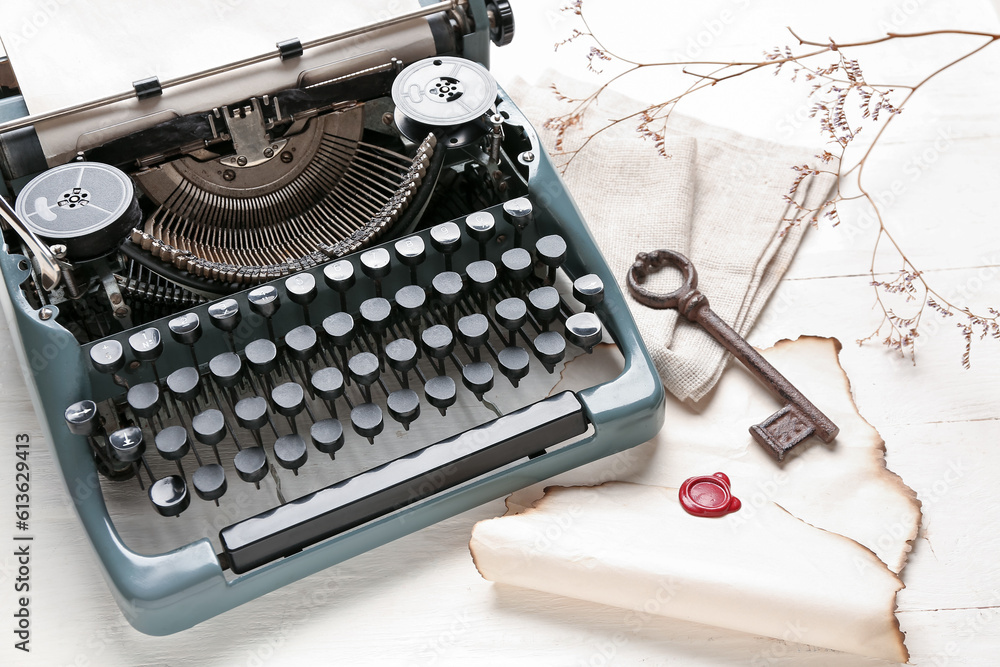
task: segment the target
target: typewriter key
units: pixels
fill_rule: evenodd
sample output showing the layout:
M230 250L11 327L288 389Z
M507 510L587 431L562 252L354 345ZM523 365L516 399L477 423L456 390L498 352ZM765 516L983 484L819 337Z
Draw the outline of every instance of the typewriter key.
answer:
M179 475L170 475L153 482L148 491L150 500L158 513L166 517L177 517L190 506L190 497L185 480Z
M565 261L567 252L567 246L565 241L560 235L549 235L539 239L536 243L536 253L539 260L548 267L547 274L545 280L545 285L552 285L555 281L557 270Z
M534 351L536 356L541 362L549 373L553 373L555 365L562 361L565 355L565 340L562 335L554 331L544 331L535 338L533 342Z
M540 325L543 331L547 331L550 325L558 316L561 303L559 293L554 287L549 286L545 286L530 291L527 296L528 300L528 305L533 315Z
M183 426L171 425L156 434L154 440L155 446L160 456L166 460L176 461L179 473L184 476L181 460L190 450L190 443L187 431Z
M325 333L331 344L337 347L341 358L341 368L346 369L348 361L347 354L347 348L352 344L356 331L354 319L350 314L343 312L332 314L324 319L322 325Z
M448 222L431 227L430 234L432 247L444 256L445 270L452 271L452 255L461 247L461 232L458 226L452 222Z
M465 225L466 231L472 239L478 243L480 249L479 256L480 260L486 260L486 245L496 232L495 220L492 214L486 211L479 211L470 215L465 218Z
M298 476L298 469L307 461L308 451L305 441L297 434L292 434L279 437L274 444L274 451L276 459L280 465L284 468L292 470L294 475Z
M328 265L324 269L324 279L328 287L339 293L340 297L340 305L342 313L347 311L346 293L354 286L356 280L354 266L349 260L340 260Z
M227 491L227 482L224 468L218 464L207 464L200 467L193 473L192 480L196 494L202 499L208 501L214 501L217 507L219 505L218 501Z
M371 385L379 379L380 375L380 361L374 354L367 352L363 352L356 355L352 356L348 362L348 370L351 378L360 385L363 394L366 402L371 402Z
M456 387L453 379L445 375L439 375L428 379L424 387L425 396L430 404L438 409L442 416L445 416L447 408L453 406L456 400Z
M387 399L387 408L391 416L403 426L404 430L408 430L411 423L419 417L420 408L419 397L414 391L404 388L390 393Z
M453 352L455 343L453 333L447 326L438 324L427 328L421 334L421 344L424 351L432 360L438 360L435 369L440 376L445 374L444 360Z
M334 419L338 417L334 400L344 395L344 379L340 369L328 367L317 370L310 379L310 386L315 395L324 401L331 415Z
M149 362L158 386L160 383L160 378L156 366L156 362L162 354L163 350L163 345L160 331L155 327L149 327L131 335L128 340L129 345L135 358L142 362Z
M84 400L71 405L64 411L64 416L67 427L72 434L84 436L89 438L100 431L99 414L96 403L90 400Z
M189 412L197 406L193 404L200 392L200 376L197 369L193 367L185 367L172 372L167 378L166 382L168 388L175 398L188 406Z
M254 396L241 399L235 406L234 412L237 423L243 428L249 430L258 446L263 446L260 430L269 423L277 438L277 432L268 414L267 400L259 396Z
M424 289L416 285L411 285L402 288L396 292L395 298L397 310L404 316L406 322L412 333L414 332L414 326L419 324L419 320L426 311L426 295Z
M495 319L497 323L509 331L508 347L514 347L517 343L517 334L527 321L527 309L524 301L518 298L509 298L503 300L496 304L495 309Z
M503 204L503 218L515 228L515 237L514 244L518 249L522 246L522 231L534 221L533 207L529 199L525 197L520 197L508 201Z
M529 252L522 248L514 248L503 253L501 260L505 276L514 284L519 294L523 292L523 283L533 272L533 268L531 256Z
M399 262L410 269L410 282L414 285L418 284L417 268L426 259L426 249L423 239L419 236L411 236L395 242L394 247L396 257Z
M315 278L311 273L301 272L286 279L284 284L286 292L291 300L302 307L304 323L311 326L309 306L317 296L317 287Z
M418 351L414 342L406 338L401 338L392 341L386 346L385 351L389 366L397 373L397 377L403 389L409 389L409 372L416 367L418 359Z
M463 384L475 395L478 400L482 401L484 393L492 389L494 385L494 374L492 366L484 362L476 362L466 365L462 368Z
M376 353L381 366L382 352L385 334L390 322L391 312L391 305L385 298L377 297L372 299L367 299L361 304L360 313L367 330L372 333L375 340Z
M115 374L123 368L125 364L125 357L121 343L114 339L110 339L96 345L91 349L90 354L91 361L93 366L98 372L108 374Z
M193 362L195 367L199 366L194 345L200 338L202 334L202 330L199 316L195 313L186 313L170 320L167 325L172 337L175 341L188 346L191 353Z
M162 403L159 387L153 383L144 383L135 385L128 390L126 397L127 402L136 416L143 419L151 420L154 415L159 411Z
M212 324L217 328L226 333L231 352L235 352L235 342L233 336L233 331L238 327L242 320L242 316L240 311L238 302L235 299L229 298L210 304L208 310Z
M514 387L518 386L520 379L522 379L528 374L530 359L527 351L520 347L513 346L509 346L500 351L497 355L501 373L509 380Z
M384 422L381 408L375 404L370 402L366 402L353 408L351 412L351 419L354 430L361 436L367 438L370 444L374 444L374 437L380 434L383 430Z
M297 433L297 427L295 421L295 417L308 407L305 402L304 391L298 383L288 382L275 387L271 393L272 403L276 412L286 417L293 433Z
M374 283L376 297L382 297L381 283L382 279L389 275L391 271L391 258L389 252L384 248L375 248L361 253L360 260L362 270Z
M273 380L271 373L278 368L278 358L277 349L274 343L267 339L258 339L247 344L244 350L247 365L253 373L262 379L268 391L273 390Z
M328 454L333 461L335 458L335 453L343 447L345 441L342 424L337 418L321 420L315 423L311 426L310 431L311 438L314 445L319 451Z
M275 343L275 336L272 319L280 307L281 303L277 288L270 285L265 285L253 289L247 295L251 310L255 313L265 318L269 339Z
M113 455L119 461L125 463L131 463L138 462L144 453L145 449L142 430L137 427L131 426L112 432L109 437L109 441Z
M259 483L267 475L269 468L265 450L261 447L255 446L240 450L234 458L234 466L238 475L243 481L254 484L258 490L260 487Z
M585 306L588 312L593 312L595 306L604 301L604 288L603 281L595 274L589 274L576 279L573 284L573 295L579 302Z
M595 313L584 312L572 315L566 320L565 329L567 340L584 349L588 354L592 352L594 347L600 342L603 336L602 323Z
M464 344L469 347L471 356L474 362L481 361L480 347L486 343L489 337L489 322L486 316L481 313L475 313L460 319L457 324L457 329L459 340Z

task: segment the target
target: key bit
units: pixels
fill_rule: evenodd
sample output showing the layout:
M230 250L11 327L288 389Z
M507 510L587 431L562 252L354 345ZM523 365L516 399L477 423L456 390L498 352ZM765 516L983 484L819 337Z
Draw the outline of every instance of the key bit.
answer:
M687 319L700 325L729 351L765 385L788 403L760 424L749 427L754 439L770 451L780 462L787 452L814 434L826 443L834 441L840 429L803 395L761 355L709 308L708 300L697 288L697 273L692 263L680 253L662 249L646 253L639 253L627 276L629 291L637 301L651 308L674 308ZM681 287L668 294L655 294L641 286L647 276L665 266L673 266L682 272L684 282Z

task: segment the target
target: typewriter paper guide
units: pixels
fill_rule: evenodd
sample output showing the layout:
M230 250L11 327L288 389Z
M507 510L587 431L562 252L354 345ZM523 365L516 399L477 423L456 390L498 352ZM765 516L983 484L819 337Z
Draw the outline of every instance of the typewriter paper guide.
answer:
M780 469L748 435L747 428L780 407L752 375L731 364L711 396L693 408L668 399L664 427L654 441L522 490L507 498L508 516L477 524L470 547L481 573L488 579L628 608L642 604L647 596L637 597L636 576L653 592L665 575L723 596L717 583L729 580L730 605L712 617L702 603L688 605L682 596L658 614L901 661L905 652L894 614L898 578L921 520L916 494L885 466L883 439L856 410L847 378L838 361L839 344L835 340L806 337L782 342L762 354L831 415L842 431L830 447L811 440ZM733 493L743 501L743 509L722 519L692 518L681 511L675 490L663 496L663 488L676 489L687 477L723 471L733 480ZM677 568L663 570L664 563L635 552L634 543L605 532L618 525L617 532L649 532L648 549L668 549ZM880 631L878 642L850 644L854 626L848 614L863 611ZM575 499L569 490L543 496L543 486L598 485L614 480L636 484L600 487L599 495L586 488ZM844 590L853 600L815 577L817 566L845 572ZM798 588L783 587L784 597L760 584L778 574L798 582ZM724 552L716 558L730 558L729 566L710 570L701 563L702 550ZM814 633L801 638L785 637L787 621L801 618ZM571 388L582 379L571 362L553 392ZM539 550L534 537L552 521L570 521L548 534L547 549ZM739 556L753 545L759 572ZM755 624L768 609L773 623L769 632ZM804 606L816 612L807 620L799 610ZM634 510L647 495L652 504ZM616 579L627 575L630 588ZM637 504L623 498L634 492ZM823 625L830 626L824 634L815 634Z
M294 38L303 42L356 28L421 8L418 0L394 0L390 3L371 3L343 0L299 0L286 10L276 11L274 4L255 0L195 0L173 3L78 0L69 3L46 0L19 0L5 5L0 34L30 113L38 114L129 91L134 81L154 76L163 81L276 50L275 43ZM140 102L133 100L64 121L44 123L36 127L46 156L52 158L76 151L78 137L88 130L167 110L182 114L205 110L254 95L295 86L299 71L378 50L381 44L347 40L346 44L321 46L288 63L273 61L245 68L238 75L226 74L172 90L167 96ZM414 31L409 46L419 52L434 45L429 31Z

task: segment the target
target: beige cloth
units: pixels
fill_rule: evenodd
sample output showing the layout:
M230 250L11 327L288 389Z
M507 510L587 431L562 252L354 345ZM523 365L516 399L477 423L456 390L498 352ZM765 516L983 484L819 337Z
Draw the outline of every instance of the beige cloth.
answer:
M652 310L634 301L627 293L624 277L638 252L664 248L684 253L694 264L699 276L699 286L715 312L745 337L789 264L809 223L789 227L785 219L795 217L795 209L783 199L797 175L792 166L815 162L816 150L790 147L756 139L673 114L668 124L665 150L669 158L661 158L652 142L639 136L630 120L598 136L575 158L564 177L613 273L618 277L642 335L667 388L680 399L698 401L716 384L726 361L724 349L698 326L679 319L674 310ZM544 145L552 152L555 133L542 127L547 119L567 113L573 106L557 100L551 89L533 87L518 79L508 92L541 134ZM638 112L644 104L607 91L587 113L583 124L567 133L566 148L571 149L607 121ZM807 208L818 207L826 200L835 180L829 176L806 178L796 197ZM578 98L590 93L586 83L557 81L560 91ZM666 274L650 285L670 285Z

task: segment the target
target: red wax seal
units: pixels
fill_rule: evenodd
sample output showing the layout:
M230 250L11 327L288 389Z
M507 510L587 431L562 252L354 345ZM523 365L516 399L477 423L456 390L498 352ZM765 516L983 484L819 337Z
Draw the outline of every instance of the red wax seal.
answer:
M730 480L724 473L718 472L711 476L697 476L687 479L681 486L679 490L679 499L683 508L690 514L697 516L710 517L717 517L738 511L741 507L741 501L732 495L730 489Z

